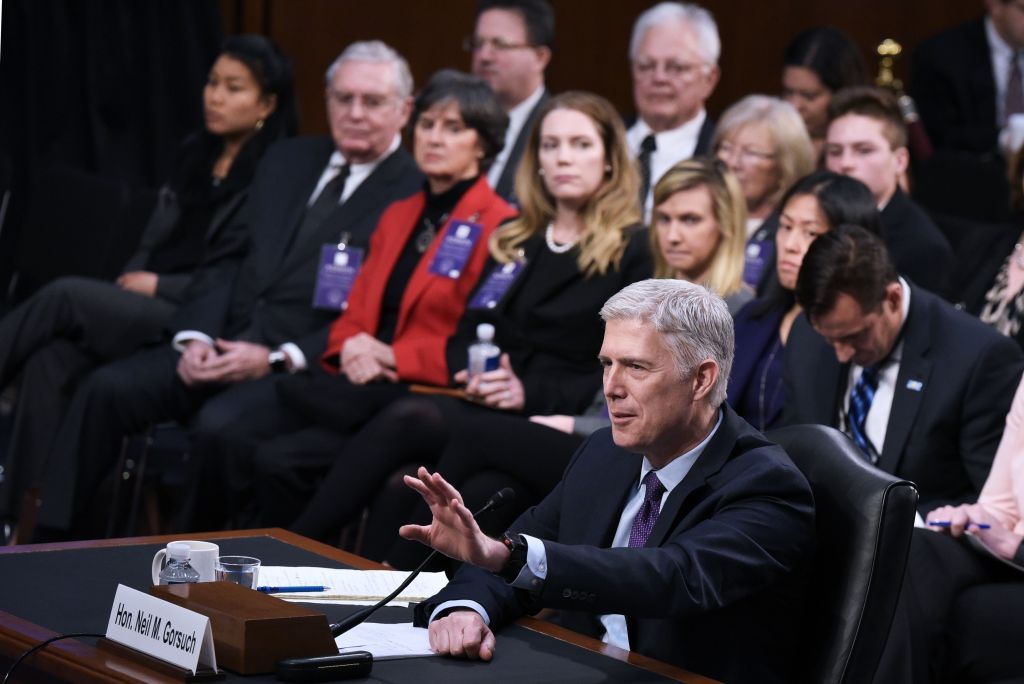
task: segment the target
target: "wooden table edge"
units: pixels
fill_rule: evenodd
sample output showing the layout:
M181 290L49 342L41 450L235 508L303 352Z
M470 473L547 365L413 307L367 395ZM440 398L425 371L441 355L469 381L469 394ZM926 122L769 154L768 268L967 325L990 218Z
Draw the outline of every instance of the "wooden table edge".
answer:
M145 544L156 544L185 539L212 541L224 539L267 536L358 569L389 569L380 564L345 551L280 528L260 528L254 529L136 537L83 541L20 545L0 547L0 554L118 547ZM573 645L635 666L674 680L694 684L712 684L716 681L640 654L622 649L552 623L530 617L524 617L517 621L523 627ZM32 626L41 635L37 642L26 642L26 648L56 634L34 624L0 611L0 616L8 616L21 624ZM6 635L5 625L8 621L4 618L0 623L0 635ZM86 643L69 640L86 649L97 650ZM135 681L120 679L101 679L93 681Z

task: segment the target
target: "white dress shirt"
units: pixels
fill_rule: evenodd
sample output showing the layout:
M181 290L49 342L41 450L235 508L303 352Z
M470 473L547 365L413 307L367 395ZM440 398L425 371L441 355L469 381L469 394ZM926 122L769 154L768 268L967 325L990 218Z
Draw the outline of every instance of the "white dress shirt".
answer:
M654 134L657 149L651 155L651 166L650 187L644 202L643 219L645 223L649 223L652 209L654 187L663 174L676 163L691 158L695 152L700 132L707 117L706 111L702 108L695 117L677 128ZM654 131L639 117L636 122L627 132L627 144L634 159L639 155L642 141Z

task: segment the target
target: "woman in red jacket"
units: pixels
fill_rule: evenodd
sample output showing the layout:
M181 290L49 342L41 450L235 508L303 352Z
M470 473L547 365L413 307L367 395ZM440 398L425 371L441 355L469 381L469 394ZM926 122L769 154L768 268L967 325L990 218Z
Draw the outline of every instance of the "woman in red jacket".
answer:
M410 124L415 160L425 176L424 189L386 208L370 240L367 258L354 278L342 313L332 326L321 366L282 380L276 385L282 401L266 409L258 418L262 434L237 437L228 428L205 453L201 488L208 493L217 481L220 493L217 503L201 504L180 523L191 529L219 527L225 514L244 524L251 483L251 457L257 441L272 438L293 441L310 454L333 454L354 430L384 406L407 392L407 383L447 384L449 376L445 353L446 342L455 330L488 258L488 240L499 224L515 215L514 210L489 187L485 171L503 145L507 117L484 80L452 70L437 71L416 98ZM333 253L334 281L346 267L349 274L362 255L347 248ZM324 268L314 296L317 301L345 300L343 285L330 292L324 286ZM325 432L313 426L326 416L333 429ZM369 116L373 103L362 102Z

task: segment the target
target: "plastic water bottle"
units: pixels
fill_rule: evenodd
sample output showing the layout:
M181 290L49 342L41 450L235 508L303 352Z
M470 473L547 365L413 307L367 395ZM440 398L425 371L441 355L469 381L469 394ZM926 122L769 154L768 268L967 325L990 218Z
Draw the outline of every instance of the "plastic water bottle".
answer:
M190 547L187 543L173 542L168 545L166 554L167 562L159 574L160 585L166 585L192 583L199 583L200 575L190 564Z
M493 342L495 331L494 325L486 323L482 323L477 326L477 342L468 347L468 364L467 369L470 377L489 371L496 370L499 366L501 351Z

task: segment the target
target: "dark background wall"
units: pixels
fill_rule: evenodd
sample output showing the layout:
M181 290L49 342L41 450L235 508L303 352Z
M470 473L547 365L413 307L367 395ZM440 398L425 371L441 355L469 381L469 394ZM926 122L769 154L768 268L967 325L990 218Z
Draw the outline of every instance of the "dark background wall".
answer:
M461 48L461 39L472 30L475 0L221 0L225 32L262 31L272 36L295 61L303 132L325 132L322 98L322 75L325 67L347 42L378 37L394 46L409 59L417 83L422 83L434 70L444 67L468 68L469 57ZM872 74L877 71L876 45L885 38L893 38L904 46L904 56L897 64L897 74L906 77L910 53L926 36L984 13L982 0L707 0L702 3L714 13L722 40L722 79L709 107L713 116L744 95L753 92L778 92L781 54L788 40L802 29L828 23L843 29L859 44ZM556 16L556 53L547 77L551 90L586 89L605 95L625 113L632 109L627 52L631 23L640 12L656 3L650 0L553 0Z

